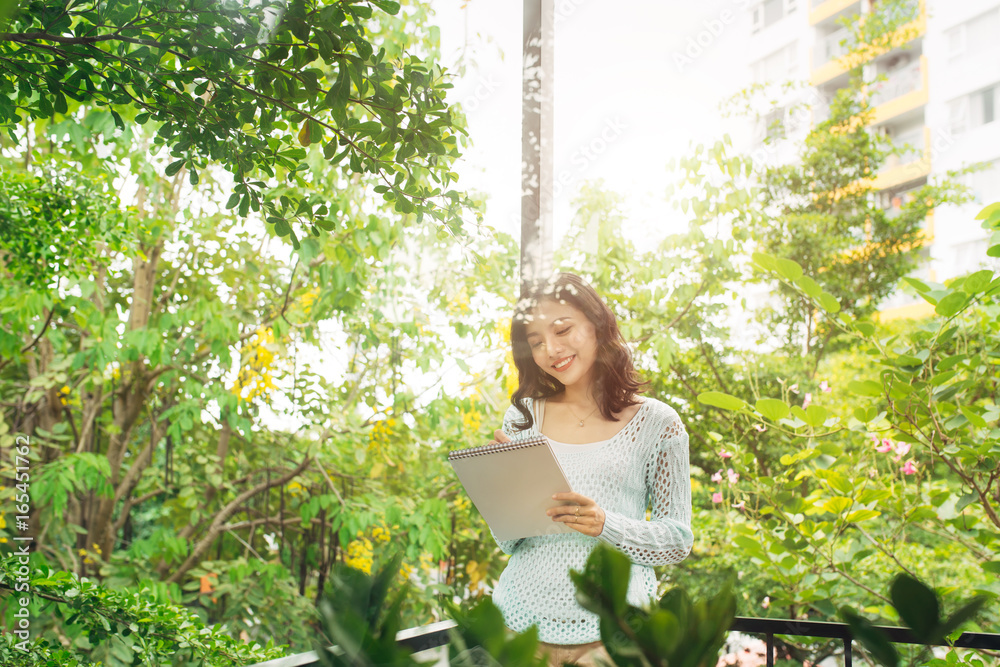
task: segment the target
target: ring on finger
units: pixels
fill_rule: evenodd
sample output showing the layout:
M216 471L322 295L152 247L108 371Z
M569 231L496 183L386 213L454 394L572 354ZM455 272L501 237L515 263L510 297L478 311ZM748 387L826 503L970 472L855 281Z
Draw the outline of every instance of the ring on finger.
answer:
M578 517L580 516L580 509L578 505L575 510L575 516Z

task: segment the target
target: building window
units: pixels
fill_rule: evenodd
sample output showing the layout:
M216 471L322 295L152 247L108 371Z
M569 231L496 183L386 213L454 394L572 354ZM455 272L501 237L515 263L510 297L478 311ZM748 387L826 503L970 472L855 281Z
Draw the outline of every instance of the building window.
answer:
M796 41L784 47L751 64L753 78L756 83L775 82L783 82L794 77L796 68Z
M985 168L971 173L966 176L966 183L969 187L975 204L984 205L1000 199L1000 160L995 160Z
M1000 84L995 84L989 87L958 98L949 102L949 124L952 134L957 135L993 122L997 119L997 112L1000 105Z
M1000 29L1000 10L993 8L987 12L962 23L948 30L945 34L948 50L949 63L952 64L996 50L997 46L996 36Z
M752 8L752 14L753 32L757 32L776 23L786 16L795 11L797 6L797 0L764 0Z

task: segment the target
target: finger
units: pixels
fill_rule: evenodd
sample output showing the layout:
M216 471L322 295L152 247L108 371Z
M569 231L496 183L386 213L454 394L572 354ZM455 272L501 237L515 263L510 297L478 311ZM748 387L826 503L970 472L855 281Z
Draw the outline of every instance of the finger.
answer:
M552 498L556 500L575 502L580 505L590 505L595 504L593 500L581 494L574 492L561 492L553 495Z
M511 441L510 437L506 433L499 429L494 431L494 437L498 443L509 442Z
M548 509L546 513L550 516L568 515L575 516L585 516L586 510L580 506L576 505L571 505L569 506L561 506Z

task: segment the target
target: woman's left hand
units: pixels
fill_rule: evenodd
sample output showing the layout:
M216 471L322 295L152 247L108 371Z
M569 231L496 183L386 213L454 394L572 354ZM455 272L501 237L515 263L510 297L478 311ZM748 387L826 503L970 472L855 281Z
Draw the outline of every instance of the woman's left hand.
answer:
M566 492L553 495L553 499L576 504L560 506L548 509L547 513L553 520L566 523L573 529L586 535L597 537L602 533L605 521L605 511L591 499L576 492Z

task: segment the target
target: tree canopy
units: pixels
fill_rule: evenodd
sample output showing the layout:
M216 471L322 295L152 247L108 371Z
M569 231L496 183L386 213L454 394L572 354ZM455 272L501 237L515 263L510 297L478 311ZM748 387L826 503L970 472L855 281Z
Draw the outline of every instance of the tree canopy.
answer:
M401 12L400 4L391 0L281 1L198 0L180 5L169 0L129 0L106 2L30 1L14 11L0 37L0 126L17 142L17 125L28 119L59 119L81 104L107 108L119 131L128 123L157 124L151 148L169 153L164 175L171 176L186 168L189 181L197 185L202 170L212 163L221 164L233 179L227 205L243 216L258 210L279 236L289 236L297 246L300 233L314 234L344 225L343 213L315 188L306 160L308 145L321 145L328 169L343 164L351 173L377 176L376 190L400 212L429 217L458 232L465 199L450 187L456 176L449 168L457 153L461 124L443 98L450 85L440 67L395 49L390 41L376 48L371 38L371 28ZM271 190L283 182L297 187L276 194Z

